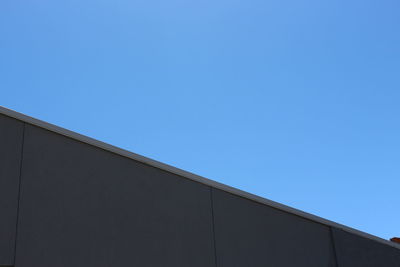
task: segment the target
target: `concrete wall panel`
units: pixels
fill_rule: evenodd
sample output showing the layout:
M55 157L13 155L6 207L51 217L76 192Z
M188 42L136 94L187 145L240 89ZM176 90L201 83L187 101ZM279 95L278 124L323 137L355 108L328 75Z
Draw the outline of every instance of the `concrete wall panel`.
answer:
M23 136L23 123L16 120L0 114L0 265L12 265L14 262L14 256L15 240L17 216L18 197L19 185L19 178L22 142Z
M257 267L271 266L276 267L335 267L335 261L328 227L313 222L266 206L213 188L213 202L214 210L216 246L218 267L242 267L246 266Z
M400 267L400 250L390 246L387 246L378 242L337 229L332 228L338 262L338 267Z
M21 214L18 237L16 267L103 267L133 266L148 267L202 267L215 266L212 227L211 196L209 187L103 150L30 125L26 125L20 208Z

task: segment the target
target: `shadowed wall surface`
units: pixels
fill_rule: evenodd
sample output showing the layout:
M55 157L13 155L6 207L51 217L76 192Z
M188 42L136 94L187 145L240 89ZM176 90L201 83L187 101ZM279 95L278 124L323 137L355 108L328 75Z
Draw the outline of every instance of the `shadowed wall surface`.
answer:
M333 235L336 247L338 262L340 267L367 267L390 266L400 266L400 250L392 247L388 247L384 245L362 237L336 229L333 229Z
M89 145L28 125L26 129L21 196L21 218L17 250L17 266L49 267L56 266L204 266L212 266L214 262L210 192L209 187L134 161Z
M21 155L23 128L23 123L0 114L0 264L11 265L14 261L14 253L16 229L17 217L18 195L19 185L19 178Z
M215 220L215 227L218 267L231 267L250 266L254 267L271 266L298 266L321 267L334 267L335 263L331 244L329 227L313 222L237 196L218 190L213 190L213 197Z
M0 186L0 212L2 216L0 223L0 265L14 265L18 267L103 267L128 266L161 267L259 267L263 266L290 267L294 266L305 267L400 267L400 249L390 243L349 228L345 232L339 225L297 212L275 204L263 203L255 197L246 197L227 187L223 190L204 178L195 180L166 169L160 165L152 165L83 141L78 138L72 138L48 129L1 115L0 120Z

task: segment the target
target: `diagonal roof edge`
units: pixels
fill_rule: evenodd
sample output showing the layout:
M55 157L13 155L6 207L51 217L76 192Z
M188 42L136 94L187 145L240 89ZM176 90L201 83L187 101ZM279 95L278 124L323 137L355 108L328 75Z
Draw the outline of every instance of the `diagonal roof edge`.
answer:
M347 232L399 249L400 249L400 245L390 241L367 233L314 215L279 203L238 189L209 179L192 173L169 165L120 148L103 142L57 126L46 122L23 114L7 108L0 106L0 114L8 116L32 125L34 125L59 134L102 149L143 163L151 166L180 176L217 189L260 203L285 212L290 213L309 220L328 226L334 227Z

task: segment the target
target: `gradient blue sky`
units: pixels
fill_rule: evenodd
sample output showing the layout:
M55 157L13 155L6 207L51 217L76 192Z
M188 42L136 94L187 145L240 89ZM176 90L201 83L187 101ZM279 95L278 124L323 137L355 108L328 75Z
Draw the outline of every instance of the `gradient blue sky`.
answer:
M396 0L278 0L205 0L199 1L169 0L71 0L67 1L37 0L6 0L0 2L0 105L7 107L146 156L355 228L386 238L400 234L400 2Z

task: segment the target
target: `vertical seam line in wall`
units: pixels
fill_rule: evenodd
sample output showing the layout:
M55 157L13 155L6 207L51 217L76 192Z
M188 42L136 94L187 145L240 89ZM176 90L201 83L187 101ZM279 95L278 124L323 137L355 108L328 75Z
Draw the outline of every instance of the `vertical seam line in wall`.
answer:
M15 267L16 259L16 253L17 245L18 231L19 219L20 207L21 189L22 169L23 162L25 135L25 127L26 123L23 123L22 138L21 152L19 168L19 183L18 188L17 205L16 224L15 233L14 252L14 265Z
M213 189L212 187L208 187L210 188L210 193L211 207L212 225L213 244L214 248L214 254L215 266L217 267L217 252L216 245L215 228L214 210L213 195Z
M330 236L333 252L333 254L335 262L335 266L338 267L339 267L338 259L337 255L335 242L333 232L332 227L329 227Z

